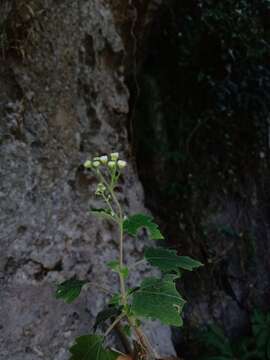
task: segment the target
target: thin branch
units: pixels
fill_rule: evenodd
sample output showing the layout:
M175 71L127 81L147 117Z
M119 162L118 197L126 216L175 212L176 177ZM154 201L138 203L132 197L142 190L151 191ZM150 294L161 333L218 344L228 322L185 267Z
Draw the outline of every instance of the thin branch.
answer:
M119 315L113 322L106 331L104 335L106 337L113 329L120 321L122 318L126 316L123 312L122 314Z

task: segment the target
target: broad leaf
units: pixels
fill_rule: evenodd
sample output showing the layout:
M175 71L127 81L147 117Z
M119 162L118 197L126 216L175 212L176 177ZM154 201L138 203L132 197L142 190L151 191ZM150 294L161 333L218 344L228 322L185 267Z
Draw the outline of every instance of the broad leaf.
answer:
M69 280L68 280L58 285L56 290L55 295L57 299L62 299L67 303L72 303L80 294L82 287L88 282L84 281L81 281L74 278Z
M104 349L103 346L103 337L95 335L87 335L76 338L75 344L70 348L71 357L70 360L116 360L119 354L113 351Z
M112 213L109 209L99 208L91 208L91 212L96 216L100 218L110 220L114 220L114 217Z
M167 272L172 271L176 271L176 273L179 268L190 271L204 265L203 264L189 257L185 256L178 256L176 251L163 248L148 248L145 252L145 257L150 264L157 267L162 271Z
M142 228L146 228L148 231L151 239L155 240L164 239L164 238L159 229L158 230L158 225L153 222L151 217L147 215L141 214L136 214L129 217L124 221L123 226L124 232L125 232L132 236L136 236L138 231Z
M110 318L119 316L121 313L122 307L109 306L100 312L98 313L93 329L94 327L94 331L96 331L97 327L101 324L103 323Z
M134 293L133 296L132 310L137 316L151 318L160 320L163 324L178 326L182 326L182 320L180 316L183 307L185 303L185 301L180 295L176 289L175 284L171 277L167 277L162 279L152 277L144 279L139 290Z

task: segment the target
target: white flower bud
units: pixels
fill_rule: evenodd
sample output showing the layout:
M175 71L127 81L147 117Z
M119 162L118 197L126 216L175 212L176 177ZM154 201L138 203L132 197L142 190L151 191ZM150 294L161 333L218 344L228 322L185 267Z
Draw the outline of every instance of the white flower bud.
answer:
M110 154L112 162L113 161L117 161L119 157L119 153L117 152L112 153Z
M107 164L108 160L108 156L106 155L104 155L99 158L101 163L104 165Z
M92 162L90 160L86 160L84 163L84 167L87 169L91 169L92 165Z
M94 166L92 167L98 168L100 166L100 162L98 161L93 161L92 165Z
M127 166L127 162L123 160L118 160L117 163L118 167L121 169L125 168Z
M103 183L100 183L97 185L96 192L95 191L96 195L101 195L105 192L106 188Z
M116 167L116 161L110 161L108 162L108 166L111 170L112 169Z

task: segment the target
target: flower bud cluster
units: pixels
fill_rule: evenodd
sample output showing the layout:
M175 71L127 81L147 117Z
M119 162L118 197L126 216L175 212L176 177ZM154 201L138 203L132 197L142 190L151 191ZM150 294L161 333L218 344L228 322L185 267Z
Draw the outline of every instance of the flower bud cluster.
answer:
M91 160L86 160L83 166L87 169L92 169L92 168L96 169L100 167L101 166L105 166L109 168L110 170L119 169L119 170L123 169L127 166L127 162L119 159L119 154L118 152L114 152L109 155L104 155L97 157L95 157Z
M95 194L98 195L103 195L105 193L106 189L105 185L102 183L98 183Z

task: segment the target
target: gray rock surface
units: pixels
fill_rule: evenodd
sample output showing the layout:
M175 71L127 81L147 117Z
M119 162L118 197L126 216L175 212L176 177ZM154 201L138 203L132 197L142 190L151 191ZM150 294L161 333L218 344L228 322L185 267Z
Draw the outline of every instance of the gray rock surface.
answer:
M112 227L89 216L88 211L90 205L95 205L92 193L94 188L93 179L84 173L81 164L90 155L119 151L122 156L130 160L127 132L127 114L129 110L129 94L125 81L128 59L132 57L134 36L131 31L134 7L126 3L95 0L51 1L24 2L20 12L7 7L2 23L7 25L8 42L3 50L0 65L0 238L1 251L0 256L0 359L11 360L63 360L68 358L67 349L76 335L87 333L93 324L93 317L104 305L104 297L94 288L84 291L80 299L70 306L53 298L54 284L76 274L79 278L93 280L99 284L116 286L116 278L107 278L105 262L114 258L117 252L116 234ZM143 210L143 191L130 161L121 196L127 212ZM169 329L154 325L155 331L154 337L164 341L161 347L166 354L173 352ZM132 261L142 253L143 240L126 243L128 251L127 261ZM21 32L11 31L15 23ZM138 280L139 275L135 274L133 281Z

